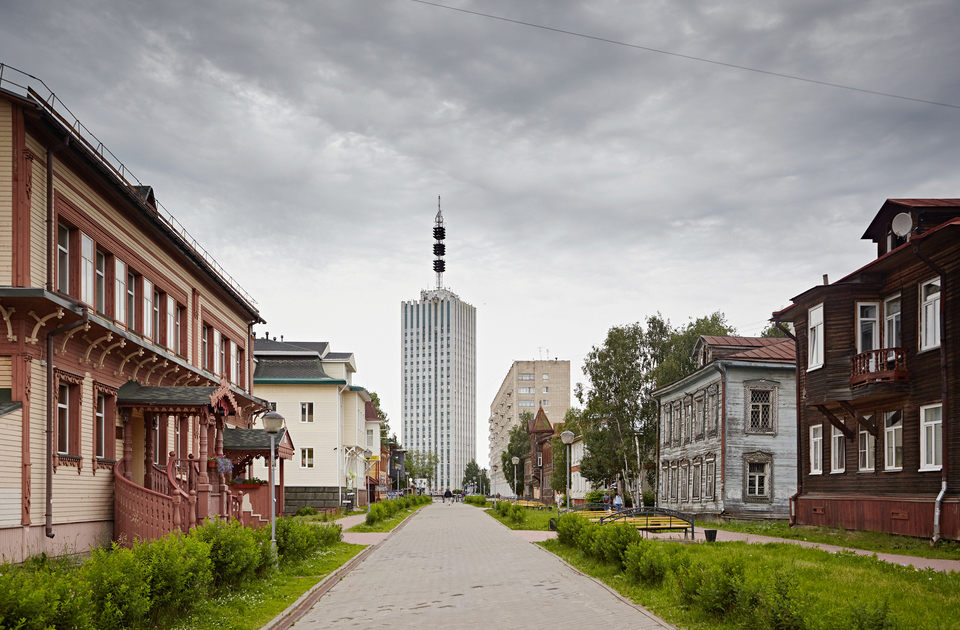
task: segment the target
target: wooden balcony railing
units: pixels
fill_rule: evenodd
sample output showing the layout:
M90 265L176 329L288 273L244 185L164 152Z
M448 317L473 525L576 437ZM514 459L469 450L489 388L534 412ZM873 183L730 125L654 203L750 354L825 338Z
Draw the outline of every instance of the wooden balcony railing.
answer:
M909 374L906 364L906 354L904 348L885 348L861 353L851 358L851 374L850 383L851 387L870 383L896 381L909 381Z
M125 478L124 473L124 459L116 463L114 470L115 495L114 538L122 545L132 545L138 541L156 540L176 529L182 529L183 522L180 495L171 497L145 488Z

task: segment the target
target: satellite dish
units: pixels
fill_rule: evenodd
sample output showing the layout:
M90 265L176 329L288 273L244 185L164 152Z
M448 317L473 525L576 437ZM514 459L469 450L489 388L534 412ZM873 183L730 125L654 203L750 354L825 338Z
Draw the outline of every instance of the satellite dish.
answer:
M912 228L912 219L909 213L904 212L896 215L893 219L891 226L893 233L902 238L908 235Z

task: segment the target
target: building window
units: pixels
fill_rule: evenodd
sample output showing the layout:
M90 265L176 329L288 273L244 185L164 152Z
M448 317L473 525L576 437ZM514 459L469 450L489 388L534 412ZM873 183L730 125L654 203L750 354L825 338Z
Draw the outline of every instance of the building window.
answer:
M884 437L885 447L885 470L894 471L898 471L902 469L902 455L903 451L902 436L902 411L884 412L884 427L885 433Z
M692 432L692 410L691 405L688 401L683 407L683 441L688 444L691 440Z
M896 348L901 346L901 303L900 296L887 299L884 303L884 347L889 348Z
M858 436L858 467L861 472L874 472L875 468L875 436L865 428L861 426ZM864 414L864 418L868 420L872 420L872 414Z
M128 271L127 275L126 292L126 325L129 330L136 330L136 275Z
M211 365L210 356L211 358L210 348L211 326L204 325L202 329L202 365L203 369L210 370Z
M711 459L707 459L705 467L705 499L713 499L715 490L715 460Z
M152 314L153 324L153 333L151 338L158 344L161 343L161 333L160 329L161 321L161 306L162 294L155 289L153 295L153 299L152 306L153 310Z
M748 502L770 502L772 495L772 481L773 459L771 454L760 452L744 454L744 499Z
M143 335L149 339L153 339L154 335L153 328L153 301L154 291L152 282L143 277Z
M542 379L545 380L549 380L549 374L547 373L543 373L542 375Z
M822 456L823 426L821 425L810 426L810 475L817 475L822 474Z
M166 340L165 344L167 348L177 351L177 306L175 298L168 294L166 301Z
M939 277L922 284L920 290L920 349L924 350L940 346L940 279Z
M694 500L700 500L701 480L701 473L702 471L701 462L698 460L694 462L693 467L692 491L691 495Z
M518 394L534 394L535 392L535 388L533 387L518 387Z
M71 429L70 406L70 387L64 384L60 384L58 389L57 408L57 450L59 454L69 454L70 450Z
M671 467L671 472L670 495L672 500L677 502L678 496L678 478L679 480L678 471L678 467L677 463L673 463Z
M823 366L824 360L824 341L823 336L824 332L823 303L809 310L808 317L808 370L812 370Z
M187 345L183 343L183 331L182 326L183 308L177 308L175 320L175 339L174 337L175 347L174 349L177 354L181 356L185 355L183 348Z
M69 279L70 279L69 267L70 253L70 229L62 224L58 224L58 247L57 270L57 290L62 293L66 294L70 293Z
M920 431L921 471L930 471L941 470L942 466L942 405L939 403L934 405L922 406L920 410Z
M312 447L300 448L300 468L309 469L314 468L314 450Z
M522 373L518 374L518 380L521 381L530 381L534 380L534 374L530 373L531 374L525 373Z
M711 392L708 397L709 403L710 433L715 433L718 431L719 421L718 392Z
M114 319L119 322L126 324L126 306L127 292L126 288L127 276L126 265L119 258L115 258L115 306Z
M695 435L702 438L704 430L705 425L704 420L704 401L702 396L696 399L695 404L695 416L694 420L695 424Z
M96 247L92 238L81 232L81 247L80 251L81 255L80 278L80 299L84 302L90 305L96 305L95 286L95 263Z
M689 466L687 462L682 462L680 465L680 500L685 502L688 498L689 484L688 475L689 477Z
M776 427L777 389L767 382L746 383L745 392L745 399L749 404L747 421L745 427L746 433L776 433Z
M662 429L661 429L663 444L669 444L672 438L672 421L671 414L672 408L669 406L664 406L662 410Z
M835 426L831 425L831 473L841 473L845 472L845 437L842 431Z
M549 406L549 400L545 399L540 401L540 406L543 407Z
M879 349L880 342L879 333L879 303L867 302L869 303L857 303L857 352L861 353Z
M367 435L366 446L369 450L374 448L374 429L367 429Z
M542 393L546 394L549 393L549 387L545 386L543 387L542 388Z
M106 458L106 448L105 403L105 397L98 394L95 412L95 453L97 458Z
M301 423L312 423L314 418L314 413L313 402L300 402L301 414Z
M213 345L212 349L213 365L213 370L214 374L219 376L222 371L222 363L221 346L222 340L220 332L213 328Z
M518 407L533 407L535 406L535 402L531 400L518 400L517 403Z
M95 307L97 312L104 315L106 311L106 255L101 251L97 250L95 256L95 261L96 265L95 272Z

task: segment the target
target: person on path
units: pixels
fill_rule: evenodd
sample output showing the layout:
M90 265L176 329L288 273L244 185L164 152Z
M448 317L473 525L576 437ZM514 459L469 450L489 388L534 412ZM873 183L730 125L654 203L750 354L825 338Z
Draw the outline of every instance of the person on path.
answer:
M444 499L444 503L446 503L449 498L452 505L452 498L453 496L451 491L448 487L443 495Z
M615 488L614 492L613 503L613 507L615 511L619 511L623 509L623 498Z
M609 495L605 493L604 492L602 499L603 504L605 509L609 509Z

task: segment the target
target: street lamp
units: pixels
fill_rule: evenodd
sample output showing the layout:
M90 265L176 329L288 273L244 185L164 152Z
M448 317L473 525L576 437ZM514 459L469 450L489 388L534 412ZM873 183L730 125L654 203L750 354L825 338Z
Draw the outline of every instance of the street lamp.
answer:
M514 466L514 491L515 501L518 497L517 484L517 466L520 460L519 456L513 456L511 460Z
M368 508L367 513L370 514L370 501L368 485L369 471L372 465L370 461L373 455L372 451L368 448L369 449L365 449L363 453L366 464L364 485L367 492L367 506Z
M270 411L262 417L264 428L270 436L270 461L269 476L271 512L270 516L271 522L271 548L273 553L276 554L275 520L276 514L275 484L274 473L275 439L278 432L282 429L284 422L284 417L275 411Z
M491 467L492 473L493 473L491 477L491 484L490 491L492 495L492 482L495 478L499 467L498 466L497 464L492 464Z
M566 445L567 472L566 495L566 507L570 508L571 466L571 447L573 440L574 442L575 434L571 431L567 430L561 433L561 441Z

